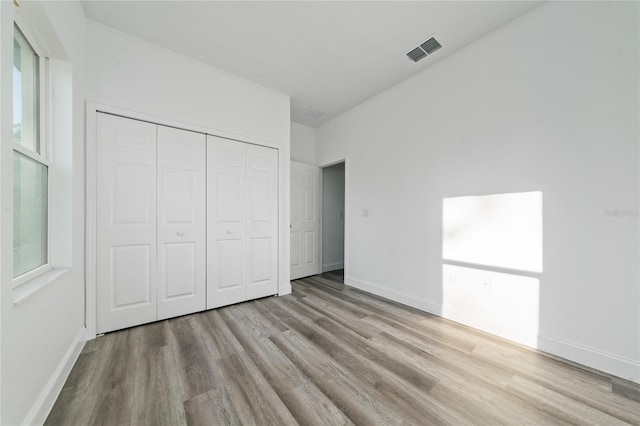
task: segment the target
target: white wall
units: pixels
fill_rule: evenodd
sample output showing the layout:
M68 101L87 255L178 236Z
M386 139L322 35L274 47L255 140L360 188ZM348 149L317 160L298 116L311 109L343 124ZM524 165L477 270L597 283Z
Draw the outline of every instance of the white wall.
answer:
M324 272L344 268L344 230L345 192L345 163L340 163L322 169L322 271Z
M443 313L443 292L450 283L442 277L442 200L457 196L539 191L543 194L543 271L539 274L538 345L543 350L640 382L639 237L639 123L638 4L617 2L549 2L317 129L318 164L326 164L349 156L347 283L432 312ZM361 217L364 208L369 209L369 218ZM505 295L493 293L488 297L499 298Z
M316 132L314 128L294 122L291 122L291 160L294 161L314 165L316 164Z
M19 13L26 15L49 46L54 86L53 103L56 108L53 121L53 204L52 257L54 267L65 273L18 303L13 303L18 293L12 290L12 204L13 190L11 186L12 160L12 145L4 143L0 151L1 184L0 189L1 218L0 270L2 286L0 292L1 308L1 337L2 343L0 356L1 424L39 423L43 421L83 342L84 330L84 97L83 89L84 61L84 17L80 4L75 2L37 3L24 1ZM0 66L4 70L12 69L13 27L14 6L12 2L0 2L0 58ZM11 140L10 125L12 121L12 73L2 72L0 83L2 93L0 123L3 141Z
M242 138L251 138L281 145L289 151L290 127L289 97L181 55L118 31L91 20L87 20L87 75L92 76L87 81L87 100L213 129L217 129Z

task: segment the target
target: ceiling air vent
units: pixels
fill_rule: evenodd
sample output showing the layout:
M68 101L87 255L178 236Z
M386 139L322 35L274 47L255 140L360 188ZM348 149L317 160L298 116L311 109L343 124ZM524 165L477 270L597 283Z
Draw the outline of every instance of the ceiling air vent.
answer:
M407 53L407 55L412 61L417 62L427 56L427 54L419 47L417 47L411 51Z
M431 54L440 49L443 46L433 37L432 37L426 41L419 46L407 53L407 55L413 62L417 62L421 60Z
M305 111L304 114L311 117L315 119L319 119L320 118L326 114L326 112L318 109L312 106L308 106Z
M431 54L433 53L442 47L440 43L434 38L433 37L428 40L420 45L420 46L427 54Z

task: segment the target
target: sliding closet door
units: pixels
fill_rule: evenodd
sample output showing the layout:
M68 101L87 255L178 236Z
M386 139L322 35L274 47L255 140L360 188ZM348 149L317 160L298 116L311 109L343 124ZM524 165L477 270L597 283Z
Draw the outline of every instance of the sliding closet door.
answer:
M278 255L278 159L277 150L215 137L207 136L207 308L213 308L276 294L278 289L277 277Z
M207 308L209 309L245 301L245 264L244 260L245 244L245 144L239 142L207 135Z
M158 126L157 143L157 206L158 264L157 268L158 284L158 320L200 311L206 309L205 254L206 245L205 224L206 172L205 135L173 128Z
M97 332L101 333L156 320L156 125L110 115L99 113L97 119L97 312Z
M247 233L245 257L247 267L246 286L246 294L247 300L272 295L277 293L278 240L277 236L278 230L278 189L277 185L278 171L278 159L277 150L265 147L246 144L246 180L247 184L246 197Z

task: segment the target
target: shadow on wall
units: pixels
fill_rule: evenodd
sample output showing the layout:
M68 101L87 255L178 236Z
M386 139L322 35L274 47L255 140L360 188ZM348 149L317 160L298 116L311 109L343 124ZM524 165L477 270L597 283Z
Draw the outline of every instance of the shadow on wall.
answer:
M540 282L543 269L543 238L542 191L456 197L443 199L442 287L443 291L442 316L532 347L538 346Z

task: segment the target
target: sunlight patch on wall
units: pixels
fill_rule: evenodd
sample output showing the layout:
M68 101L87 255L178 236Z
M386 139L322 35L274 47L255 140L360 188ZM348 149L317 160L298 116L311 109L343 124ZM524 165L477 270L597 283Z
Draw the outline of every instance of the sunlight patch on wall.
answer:
M442 285L443 295L442 312L445 317L529 346L537 347L539 326L540 279L543 268L543 247L542 192L529 192L447 198L443 199Z
M537 338L539 323L539 278L511 274L447 264L442 265L443 282L443 313L445 317L532 347L537 347Z
M542 272L542 191L531 192L446 198L443 201L443 258L447 260L519 270L537 272Z

